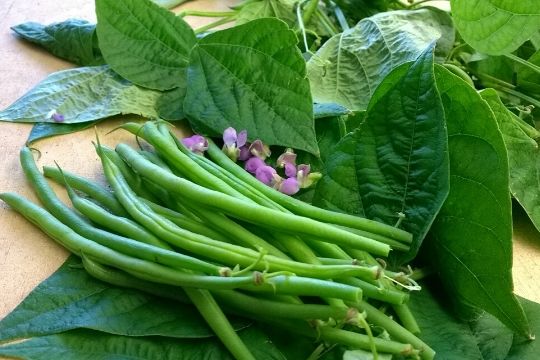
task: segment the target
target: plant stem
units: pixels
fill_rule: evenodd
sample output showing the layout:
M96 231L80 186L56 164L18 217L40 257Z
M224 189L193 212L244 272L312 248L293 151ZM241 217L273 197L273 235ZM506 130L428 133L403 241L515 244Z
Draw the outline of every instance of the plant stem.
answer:
M523 100L528 102L538 108L540 108L540 100L538 100L520 92L512 89L501 87L495 87L495 89L502 92L519 98Z
M230 17L225 17L216 21L200 27L194 30L195 34L200 34L205 32L218 26L226 24L236 20L236 16L228 16Z
M509 53L510 54L504 54L503 56L507 57L507 58L524 66L539 74L540 74L540 66L539 66L519 57L513 54Z
M177 12L177 16L182 17L190 16L205 17L227 17L234 16L238 13L235 11L227 11L219 12L207 11L189 10L185 10L178 13Z
M317 9L318 7L319 0L307 0L309 1L303 13L302 19L304 24L308 24L311 19L311 18Z
M331 36L335 35L339 33L338 29L334 26L328 17L323 11L318 8L317 9L315 15L318 19L323 25L330 34Z

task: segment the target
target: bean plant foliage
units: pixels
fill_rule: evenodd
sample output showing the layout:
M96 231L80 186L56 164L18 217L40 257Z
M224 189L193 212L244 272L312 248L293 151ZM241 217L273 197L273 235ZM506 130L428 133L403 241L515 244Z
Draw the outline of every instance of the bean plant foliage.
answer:
M540 232L539 154L540 86L540 4L536 1L450 0L451 9L432 8L423 1L244 0L220 15L220 20L194 30L184 19L191 11L170 10L184 1L96 0L97 25L77 18L46 25L30 22L12 25L16 35L79 67L53 73L0 113L0 121L34 123L28 142L81 130L113 116L132 116L170 121L186 120L194 132L218 139L227 127L247 131L248 143L258 139L273 148L294 148L299 159L308 159L322 175L313 189L299 192L298 198L323 208L375 220L413 234L405 250L396 247L385 260L387 270L397 271L407 265L424 268L430 275L420 283L423 290L410 292L410 308L423 332L418 336L436 351L436 359L534 360L540 352L538 343L530 340L540 332L540 305L514 295L512 277L512 200L521 207ZM154 293L106 284L87 275L78 259L72 256L58 271L37 287L13 312L0 321L0 355L28 359L161 358L228 359L232 358L182 292L159 287ZM293 344L281 330L239 317L231 318L232 325L257 359L375 359L376 355L340 346L314 348L312 340L297 334ZM197 14L215 19L216 13L201 11ZM379 359L403 359L380 354ZM228 23L227 29L214 29Z

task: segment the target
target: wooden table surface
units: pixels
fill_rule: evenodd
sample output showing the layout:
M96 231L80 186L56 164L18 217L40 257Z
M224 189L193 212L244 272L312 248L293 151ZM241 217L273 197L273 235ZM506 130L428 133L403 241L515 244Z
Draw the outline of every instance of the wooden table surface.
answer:
M9 27L27 21L34 21L46 24L71 18L80 18L95 21L94 5L92 0L51 0L41 1L19 0L1 0L0 5L0 109L5 108L52 72L74 66L58 59L37 47L17 39ZM0 319L15 308L32 289L59 267L68 255L66 251L2 203L0 207ZM51 165L55 159L63 168L103 182L100 167L91 142L95 138L94 129L40 141L35 145L42 153L37 165ZM514 267L515 290L517 294L540 303L540 237L524 217L518 217L515 228ZM37 200L26 183L18 161L18 154L32 127L28 124L0 123L0 191L15 191L33 200ZM108 131L118 125L119 120L110 120L99 126L98 131L103 142L112 145L120 141L131 141L131 137L120 132L106 135ZM182 6L188 8L225 10L234 1L199 0ZM188 18L189 22L196 27L203 24L204 19ZM65 193L61 192L62 199L66 199Z

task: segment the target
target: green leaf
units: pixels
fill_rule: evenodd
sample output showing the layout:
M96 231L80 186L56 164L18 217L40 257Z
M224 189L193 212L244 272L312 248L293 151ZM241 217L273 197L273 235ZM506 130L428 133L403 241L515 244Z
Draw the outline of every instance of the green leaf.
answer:
M77 19L70 19L65 21L51 24L46 26L35 22L28 22L17 25L11 28L17 35L26 40L41 46L56 56L82 66L100 65L104 64L104 60L99 49L95 32L95 25L85 20Z
M171 89L181 85L185 80L185 73L191 48L195 45L196 39L194 32L187 23L173 13L153 3L149 0L96 0L97 28L97 34L100 48L106 61L112 69L126 79L140 86L161 90Z
M0 321L0 342L9 340L54 334L73 329L82 328L92 329L119 335L140 336L155 335L182 338L197 338L210 337L214 334L193 306L180 303L176 301L163 299L134 290L114 287L90 277L81 267L80 260L72 256L53 275L43 282L12 312ZM248 325L246 321L235 320L234 327L238 329Z
M494 113L500 129L507 149L509 162L510 174L510 192L523 208L536 228L540 231L540 194L537 192L540 187L540 180L537 175L540 164L540 150L537 142L533 139L523 130L522 126L524 126L532 131L536 132L536 130L528 125L523 123L520 119L506 108L499 98L496 91L492 89L488 89L480 92L481 96L489 105Z
M514 337L514 339L509 355L505 360L536 360L540 351L540 340L532 341L526 338ZM531 324L534 333L538 335L540 332L540 304L534 302L520 297L520 301Z
M250 21L262 18L268 18L273 17L282 20L292 27L295 23L297 19L294 10L295 2L290 0L261 0L248 2L245 5L241 6L236 18L236 24L240 25Z
M163 93L157 91L141 88L123 79L112 71L106 65L98 67L82 67L53 73L20 98L7 108L0 112L0 121L21 122L55 122L50 117L54 111L64 116L64 123L68 124L92 121L119 114L135 114L152 118L159 117L155 107Z
M468 83L441 67L436 67L437 84L443 101L448 128L450 163L450 193L431 229L429 240L425 242L426 255L438 273L446 290L456 305L466 305L482 309L490 313L516 332L522 334L531 334L527 320L519 303L512 291L512 226L508 163L505 145L493 114L488 105Z
M476 341L484 359L489 360L505 360L510 350L514 337L513 332L498 320L494 317L487 313L484 313L469 324L472 332L476 339Z
M186 94L187 89L185 83L183 85L171 90L166 91L162 93L158 100L156 105L158 113L159 118L170 121L180 120L185 117L183 108L183 104Z
M281 145L317 154L318 150L315 137L312 102L308 82L305 76L305 62L296 46L297 39L293 31L289 30L285 23L272 17L252 21L248 23L213 33L202 38L192 52L188 73L188 85L186 98L184 104L184 110L194 130L210 136L220 136L224 129L231 126L237 129L246 129L250 140L259 138L269 145Z
M401 212L406 215L401 227L412 233L414 241L408 254L394 254L401 261L407 261L414 257L427 231L445 199L448 192L448 165L447 142L443 108L436 86L433 70L433 55L430 47L412 64L405 64L388 75L374 95L364 120L356 130L342 139L329 156L324 175L317 185L314 203L324 207L362 216L389 224L395 224Z
M517 49L540 29L540 2L536 1L481 0L451 0L452 13L457 28L465 41L478 51L492 55L500 55L510 53Z
M517 65L517 83L520 89L522 89L526 92L536 93L534 94L540 95L540 73L539 73L528 67L521 65ZM535 65L540 66L540 50L534 53L527 61Z
M202 339L178 339L163 337L130 337L106 334L88 330L75 330L60 334L35 338L21 342L0 346L0 355L7 356L21 357L28 360L48 360L52 359L73 360L137 360L160 359L166 360L181 359L196 359L233 360L232 356L226 351L216 338ZM283 356L259 329L251 327L238 333L258 360L286 360Z
M91 127L95 125L99 121L88 121L90 122L76 123L72 124L52 123L35 123L27 139L26 144L29 145L37 141L45 138L77 132Z
M452 48L454 40L454 32L451 18L441 10L424 8L412 11L393 11L378 14L361 21L354 27L329 39L308 62L308 73L315 102L334 102L353 110L365 110L379 83L395 68L401 64L414 60L434 41L438 42L436 55L445 57Z
M423 284L421 291L412 293L408 304L416 319L421 330L420 338L436 351L436 359L453 360L484 360L484 359L479 349L475 338L468 324L455 318L446 305L443 300L443 296L434 291L431 286L426 286Z

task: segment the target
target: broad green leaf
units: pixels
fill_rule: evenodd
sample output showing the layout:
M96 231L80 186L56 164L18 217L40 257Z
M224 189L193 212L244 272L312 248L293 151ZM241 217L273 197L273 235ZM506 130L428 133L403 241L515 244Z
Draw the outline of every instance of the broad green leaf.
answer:
M494 113L500 129L507 149L509 162L510 174L509 180L510 190L513 196L523 208L536 228L540 231L540 195L538 191L540 187L540 180L538 177L538 171L540 167L540 150L537 142L528 135L523 129L530 128L530 131L536 132L536 130L524 123L515 115L506 108L499 98L495 90L491 89L487 89L480 93L483 98L489 105Z
M354 132L346 136L338 143L329 156L324 175L318 184L314 201L317 205L358 215L393 225L397 222L400 213L406 214L401 227L413 234L414 242L408 254L394 254L401 261L408 261L414 257L425 235L448 193L448 161L446 132L443 108L436 86L433 70L433 55L430 47L412 64L404 64L388 75L375 93L362 123Z
M253 20L248 23L213 33L201 39L192 52L188 73L188 85L186 98L184 104L184 110L193 128L197 132L212 136L220 136L225 128L231 126L238 129L246 129L250 140L259 138L269 145L281 145L314 153L318 152L314 130L312 101L308 82L305 76L305 62L296 46L297 38L293 31L288 29L284 22L271 18Z
M509 59L503 56L495 56L481 55L479 59L472 61L467 65L471 68L471 72L484 82L488 83L493 77L511 84L514 84L515 72L515 63Z
M524 0L511 1L507 0L451 0L452 14L457 28L464 40L478 51L492 55L502 55L512 52L518 48L535 33L540 29L540 2Z
M165 337L132 337L113 335L87 330L74 330L65 333L34 338L21 342L0 346L0 355L7 356L12 356L29 360L48 360L52 359L73 360L139 360L160 359L164 360L185 359L233 360L233 358L216 338L202 339L177 339ZM239 333L242 338L257 360L286 360L283 356L260 330L252 327L244 330Z
M296 23L295 6L295 2L290 0L260 0L256 1L251 1L241 6L236 18L236 24L242 24L256 19L273 17L282 20L292 27Z
M536 72L530 68L523 66L518 65L517 70L517 83L520 89L522 89L526 92L536 93L534 94L540 95L540 73ZM540 50L532 55L528 60L531 63L535 65L540 66Z
M437 41L436 56L445 57L453 47L454 35L452 21L448 14L440 10L424 8L412 11L393 11L378 14L360 21L356 26L329 39L309 61L307 66L313 97L316 102L334 102L353 110L365 110L378 85L392 69L406 62L415 60L431 42Z
M0 121L21 122L55 122L51 117L51 112L55 112L64 116L63 123L68 124L92 121L119 114L135 114L152 118L158 117L157 104L162 94L158 91L141 88L123 79L112 71L106 66L76 68L53 73L20 98L7 108L0 112Z
M185 83L183 85L171 90L166 91L162 93L158 100L156 105L158 113L159 118L170 121L172 121L184 119L185 115L184 114L183 104L186 94L187 89Z
M35 22L28 22L17 25L11 28L15 33L25 40L38 44L56 56L82 66L101 65L105 63L99 49L95 32L95 25L85 20L77 19L70 19L65 21L51 24L46 26Z
M29 145L39 140L50 137L72 133L86 129L95 125L99 121L88 121L90 122L76 123L72 124L52 123L35 123L27 139L26 144Z
M514 337L514 339L509 355L505 360L536 360L540 352L540 341L538 340L532 341L527 338ZM540 304L523 298L519 298L532 327L533 334L540 335Z
M443 301L444 297L434 291L431 286L426 286L423 284L421 291L412 293L408 304L416 319L421 330L420 338L436 351L436 359L453 360L485 360L482 355L478 347L476 340L469 326L466 322L462 322L455 318L453 314L448 311L449 307Z
M431 229L429 240L425 242L425 254L439 275L442 283L456 305L472 306L489 312L514 331L521 334L529 334L530 330L522 308L513 293L512 274L512 223L508 163L505 145L493 114L488 105L470 85L441 67L436 67L437 84L443 101L447 121L450 162L450 193Z
M196 41L195 34L188 24L171 12L153 3L149 0L96 0L97 28L97 34L100 48L106 61L112 69L126 79L140 86L161 90L171 89L181 85L185 80L185 72L189 59L189 53Z
M505 360L510 350L514 337L514 333L493 316L487 313L484 313L469 324L472 332L476 339L479 348L484 360Z
M80 260L72 256L53 275L43 282L12 312L0 321L0 342L9 340L54 334L73 329L82 328L92 329L119 335L140 336L155 335L179 338L200 338L213 336L212 330L208 328L204 320L193 306L180 303L176 301L163 299L134 290L114 287L90 277L81 267ZM246 321L235 320L235 327L239 329L248 325Z

